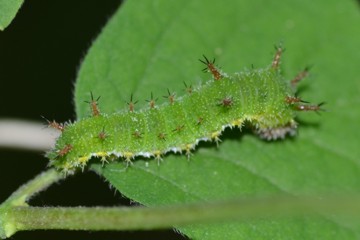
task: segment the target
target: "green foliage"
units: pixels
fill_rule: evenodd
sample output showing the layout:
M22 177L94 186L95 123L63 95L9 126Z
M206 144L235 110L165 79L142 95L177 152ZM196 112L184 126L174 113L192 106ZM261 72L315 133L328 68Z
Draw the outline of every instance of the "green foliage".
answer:
M0 30L4 30L11 22L14 18L16 14L21 6L23 2L23 0L0 0Z
M184 156L168 155L159 167L154 161L137 160L131 168L126 169L123 163L109 164L104 167L94 164L92 168L104 177L124 195L147 206L154 206L201 201L209 201L239 197L252 197L273 194L287 194L294 195L326 193L342 193L358 192L360 185L360 151L359 146L360 132L357 128L360 111L357 106L360 102L358 72L354 64L359 62L358 44L360 37L358 25L360 18L354 1L294 1L279 2L269 1L172 1L166 0L148 1L127 1L113 17L90 49L82 65L77 81L75 93L76 111L79 119L89 115L88 105L82 102L89 99L89 91L101 96L99 105L103 112L108 113L127 108L125 101L133 94L138 99L148 99L151 91L156 96L164 96L167 88L181 92L183 81L195 84L210 77L200 72L201 66L197 60L201 55L215 56L225 72L235 72L251 65L267 66L272 57L271 47L282 40L287 50L282 61L282 68L286 77L290 79L307 64L313 64L312 76L300 84L304 87L299 93L303 99L313 102L326 101L328 111L320 116L310 113L299 116L299 135L295 138L277 142L263 142L250 134L233 132L223 138L223 143L217 148L213 145L200 146L189 163ZM179 228L181 232L195 239L359 239L359 225L334 216L311 217L263 220L227 224L197 225Z

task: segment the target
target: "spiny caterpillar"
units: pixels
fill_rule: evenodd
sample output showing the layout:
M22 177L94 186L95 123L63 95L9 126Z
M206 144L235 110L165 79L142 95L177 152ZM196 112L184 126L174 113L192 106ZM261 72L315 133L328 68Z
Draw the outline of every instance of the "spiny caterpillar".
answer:
M122 157L128 165L136 157L154 158L159 162L167 152L184 153L189 157L192 151L200 141L215 141L218 145L220 137L225 128L242 127L245 123L249 124L260 137L267 140L273 140L296 134L297 124L294 119L298 111L320 111L323 103L312 105L295 95L297 83L308 74L308 67L290 82L285 82L279 69L281 55L283 51L282 47L277 47L275 56L270 66L263 69L252 69L230 75L223 72L215 66L215 60L210 61L206 56L201 62L206 65L204 71L212 73L212 79L198 87L194 88L184 82L186 94L179 98L167 88L166 103L157 106L158 98L154 98L153 93L148 100L148 107L140 110L135 109L136 102L131 94L128 104L128 111L110 114L102 114L98 105L99 98L95 99L91 92L90 108L93 116L74 123L70 123L66 125L48 121L49 125L61 131L61 135L57 140L55 148L46 154L50 159L50 165L66 173L73 173L78 169L84 169L91 158L99 158L103 164Z

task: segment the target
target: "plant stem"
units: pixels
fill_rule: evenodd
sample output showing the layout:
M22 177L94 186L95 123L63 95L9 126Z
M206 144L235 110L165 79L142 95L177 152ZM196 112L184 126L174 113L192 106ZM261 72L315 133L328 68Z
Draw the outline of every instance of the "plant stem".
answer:
M22 186L17 190L4 202L0 206L0 238L9 237L17 231L18 224L17 220L13 221L13 216L16 216L15 209L18 207L25 209L29 209L29 208L26 202L27 201L38 192L43 190L52 184L64 178L65 176L53 169L50 169L38 175L27 183Z
M281 217L311 215L320 214L344 214L348 216L360 216L360 197L342 198L327 198L324 200L312 197L306 197L298 198L286 196L279 197L256 199L247 199L223 202L162 207L77 207L73 208L69 207L52 208L30 207L14 207L11 213L10 221L16 223L15 230L54 229L81 230L139 230L169 228L189 224L194 224L237 220L242 221L252 219L270 217Z
M28 200L37 193L45 189L52 184L64 178L65 176L54 169L50 169L38 175L33 179L27 183L23 185L17 190L7 199L5 203L9 203L13 206L27 206L26 201Z
M61 173L51 169L39 175L12 194L0 207L0 238L8 237L21 230L50 229L81 230L140 230L170 228L174 226L227 221L235 220L240 221L270 217L307 216L321 214L325 215L334 214L341 214L345 216L360 218L360 196L336 197L303 197L279 196L264 198L240 199L228 201L209 203L203 203L175 206L151 207L30 207L25 203L31 196L64 177Z

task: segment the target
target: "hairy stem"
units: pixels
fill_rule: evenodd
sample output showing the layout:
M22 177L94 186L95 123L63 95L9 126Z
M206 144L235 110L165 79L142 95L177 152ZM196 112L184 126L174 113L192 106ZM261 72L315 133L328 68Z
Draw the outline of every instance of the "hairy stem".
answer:
M22 186L17 190L7 199L5 203L8 203L13 206L26 206L26 201L28 200L37 193L45 189L52 184L64 178L65 176L54 169L50 169L38 175L33 179L27 183Z
M360 217L360 197L327 198L324 200L312 197L306 197L298 198L286 196L279 196L279 197L255 199L246 199L213 203L206 203L178 206L156 207L77 207L73 208L67 207L51 208L29 207L14 207L8 220L14 224L14 230L55 229L78 230L140 230L168 228L190 224L206 223L232 220L245 221L251 219L270 217L281 217L310 215L321 214L343 214L347 216Z
M25 203L30 197L57 181L65 176L51 169L39 175L12 194L0 207L0 238L8 237L21 230L49 229L80 230L139 230L169 228L192 224L217 222L237 220L242 221L259 218L272 217L306 216L320 214L326 215L333 214L341 214L348 217L360 218L360 196L338 197L303 197L279 196L264 198L240 199L229 201L174 206L154 207L30 207Z
M18 229L19 225L19 221L16 209L18 208L23 209L30 209L26 202L37 193L43 190L52 184L64 178L64 175L60 173L53 169L50 169L38 175L27 183L22 186L16 191L4 202L0 206L0 238L8 237L15 233Z

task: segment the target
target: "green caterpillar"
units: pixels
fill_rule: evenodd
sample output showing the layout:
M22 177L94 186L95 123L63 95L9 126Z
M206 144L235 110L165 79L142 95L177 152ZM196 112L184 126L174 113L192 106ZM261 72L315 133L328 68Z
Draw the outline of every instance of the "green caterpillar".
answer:
M189 157L192 151L200 141L214 141L218 144L220 135L225 128L242 127L245 123L249 124L260 137L267 140L273 140L296 134L297 124L294 119L298 111L319 111L322 104L311 105L295 96L295 86L308 72L307 68L299 74L290 82L285 82L279 70L280 59L283 49L278 47L272 63L269 67L262 69L254 69L232 74L227 74L218 69L215 65L215 60L209 61L204 55L204 60L199 60L206 65L205 71L210 72L213 78L204 84L196 88L186 85L186 95L177 98L168 90L167 102L156 106L156 101L151 94L148 108L137 111L134 108L135 103L131 97L128 111L110 114L101 114L98 105L99 98L95 100L92 95L90 105L92 113L91 117L67 125L49 122L51 126L62 131L61 135L57 140L55 148L47 153L52 166L67 173L73 173L78 169L84 169L91 158L99 158L104 163L123 157L128 165L137 156L156 159L160 161L163 155L169 152L177 152L184 153Z

